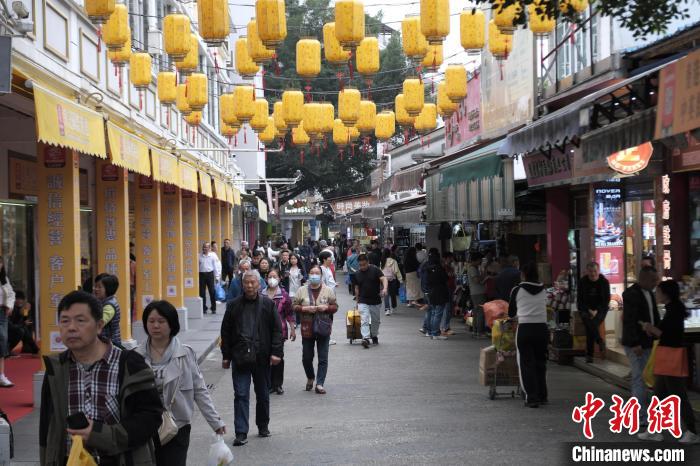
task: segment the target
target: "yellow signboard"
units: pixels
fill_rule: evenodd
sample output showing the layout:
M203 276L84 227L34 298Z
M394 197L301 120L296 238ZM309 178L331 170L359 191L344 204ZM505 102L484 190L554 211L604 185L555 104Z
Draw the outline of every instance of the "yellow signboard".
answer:
M136 230L135 234L136 276L136 292L135 303L136 311L135 320L140 321L144 309L149 303L162 298L162 255L161 244L162 240L161 203L161 188L159 183L145 177L139 177L135 197L135 216Z
M199 173L200 193L212 199L213 195L212 192L211 179L210 175L207 174L200 171Z
M102 158L107 158L103 119L102 115L80 104L57 95L34 83L34 92L36 115L37 137L39 141L59 147L74 149L82 153L93 155Z
M230 185L226 185L225 187L226 193L226 202L230 204L233 204L233 191Z
M179 188L166 185L162 185L161 211L162 281L162 297L170 302L177 308L184 308L183 281L183 259L182 236L182 200Z
M212 177L214 184L215 194L216 198L224 202L227 202L226 190L224 182L219 179L216 177Z
M152 148L151 153L153 161L153 178L157 181L180 186L181 182L180 177L180 171L178 159L174 156L164 151L158 149Z
M150 176L151 172L149 153L149 146L141 138L129 133L111 122L107 122L107 130L110 150L110 154L113 164L143 175Z
M185 191L181 191L182 201L182 240L183 262L183 274L184 296L195 298L199 296L198 253L200 249L198 242L198 205L197 194Z
M240 190L235 187L232 187L233 197L233 205L237 205L240 206L241 204L241 199Z
M197 170L193 167L185 163L180 163L180 187L194 193L198 193L197 178Z

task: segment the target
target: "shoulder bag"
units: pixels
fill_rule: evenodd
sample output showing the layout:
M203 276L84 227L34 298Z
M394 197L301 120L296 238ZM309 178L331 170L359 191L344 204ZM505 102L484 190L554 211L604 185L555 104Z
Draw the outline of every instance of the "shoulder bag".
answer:
M670 376L677 377L686 377L689 375L688 368L688 356L686 347L672 347L657 345L656 350L653 372L654 375Z
M178 377L174 392L169 404L165 406L162 415L162 421L158 431L159 440L161 446L166 444L176 436L179 430L172 414L172 407L175 401L176 396L179 390L180 382L183 372L182 364L178 363L180 367L180 374Z
M239 346L233 353L233 358L235 366L240 369L249 369L257 365L257 343L259 334L258 323L259 314L262 312L262 298L260 295L258 298L253 327L253 335L251 340L247 340L243 342Z
M314 313L313 334L316 336L324 337L328 337L331 335L332 327L332 317L324 313ZM314 302L313 293L310 287L307 288L309 296L310 305L315 305Z

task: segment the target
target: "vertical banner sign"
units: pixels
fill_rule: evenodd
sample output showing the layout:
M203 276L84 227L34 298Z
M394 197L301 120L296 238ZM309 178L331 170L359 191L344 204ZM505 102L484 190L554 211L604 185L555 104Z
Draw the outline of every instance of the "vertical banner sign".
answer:
M671 180L670 175L666 174L661 177L661 193L662 197L661 206L662 217L661 228L661 239L663 255L662 257L663 267L663 275L665 279L672 279L672 273L671 238L670 212L672 207L671 202Z
M622 204L622 192L620 187L612 185L605 185L594 188L594 223L596 259L600 266L600 271L612 284L624 284L624 218Z
M183 283L182 222L182 199L180 193L180 188L172 185L162 184L161 209L162 221L162 249L163 259L162 263L163 271L163 299L167 299L177 308L184 308Z
M136 296L135 300L136 310L135 319L140 322L144 308L152 301L162 298L162 272L161 267L162 261L161 238L161 189L159 183L148 177L139 174L135 200L135 211L136 281Z
M201 253L201 247L202 243L211 241L211 211L209 199L205 196L201 195L196 195L198 200L198 235L199 243L197 246L197 254Z
M117 290L116 297L121 307L120 326L122 340L127 340L131 338L131 324L130 291L129 283L130 277L128 208L128 171L124 168L119 167L103 160L96 160L96 218L97 232L96 236L98 273L107 273L117 276L121 285Z
M182 190L182 230L183 240L182 244L183 256L183 263L184 297L195 297L199 296L198 267L198 231L197 227L198 215L198 204L196 194L186 190Z
M689 221L691 226L689 255L690 263L690 269L694 274L700 272L700 175L693 174L689 176L689 201L688 206L690 210Z
M219 201L215 199L211 199L209 200L211 212L211 225L210 240L216 241L219 249L222 247L222 243L220 221L220 214ZM216 254L220 255L220 249Z
M231 208L231 204L227 202L222 202L222 222L224 226L223 231L224 239L230 239L233 245Z
M220 247L223 247L223 240L230 237L227 234L227 229L226 208L227 204L223 201L216 201L219 207L220 221L220 235L222 243Z
M38 200L38 258L41 277L47 277L40 288L40 305L39 328L41 339L41 353L47 354L65 349L61 341L57 325L57 314L58 304L65 294L78 288L80 284L80 253L79 154L71 150L39 143L37 147L39 155Z

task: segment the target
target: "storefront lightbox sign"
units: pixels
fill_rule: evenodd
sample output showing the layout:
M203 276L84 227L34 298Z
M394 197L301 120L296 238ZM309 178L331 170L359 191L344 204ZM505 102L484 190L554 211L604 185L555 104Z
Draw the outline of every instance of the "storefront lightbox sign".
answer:
M600 266L600 271L608 279L611 284L624 283L624 216L622 198L622 189L617 186L607 184L594 189L594 216L595 248L596 260Z
M523 160L527 178L528 186L534 186L552 183L570 179L572 175L572 166L570 152L566 151L565 153L558 152L552 153L551 157L547 157L541 153L537 153L526 156Z
M691 226L690 239L690 245L689 256L691 268L695 274L700 274L700 175L691 175L689 178L689 201L690 214L689 218Z
M661 181L662 205L661 204L662 218L662 226L661 224L662 234L661 236L663 252L662 263L663 273L665 278L671 278L672 265L671 248L671 231L670 220L671 204L670 197L671 193L670 186L670 175L663 175Z
M669 64L659 72L659 89L655 139L659 139L693 130L700 127L700 105L696 105L700 98L700 50L695 50L679 60Z
M480 75L476 74L468 80L467 91L467 95L460 104L458 110L446 121L445 130L445 150L455 146L465 146L475 140L481 133L481 108Z
M631 175L639 172L645 169L648 165L653 153L653 146L651 142L646 143L617 152L607 157L607 163L613 170L626 175Z

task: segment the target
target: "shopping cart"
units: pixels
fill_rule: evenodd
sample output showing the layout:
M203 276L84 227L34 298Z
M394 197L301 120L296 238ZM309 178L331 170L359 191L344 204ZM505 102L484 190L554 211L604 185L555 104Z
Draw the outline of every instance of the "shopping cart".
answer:
M513 399L517 395L522 397L523 394L520 388L520 382L517 358L515 348L515 333L517 326L517 321L513 319L500 319L493 323L496 334L494 344L497 354L496 361L493 367L493 376L491 377L489 389L489 399L493 400L500 395L510 395ZM498 392L496 387L513 387L510 392ZM496 324L501 327L496 332Z

